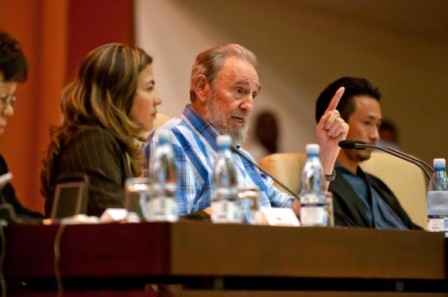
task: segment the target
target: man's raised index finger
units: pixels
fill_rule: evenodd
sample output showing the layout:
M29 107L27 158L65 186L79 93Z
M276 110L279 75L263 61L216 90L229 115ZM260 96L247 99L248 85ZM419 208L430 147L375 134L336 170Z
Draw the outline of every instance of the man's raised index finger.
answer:
M336 109L339 103L340 99L342 96L345 90L345 88L344 87L340 87L336 92L328 106L326 111L331 111Z

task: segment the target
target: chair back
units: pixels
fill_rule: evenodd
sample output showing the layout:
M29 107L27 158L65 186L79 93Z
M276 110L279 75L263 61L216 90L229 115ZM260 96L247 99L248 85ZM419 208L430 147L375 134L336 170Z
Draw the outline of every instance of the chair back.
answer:
M161 113L157 113L153 123L153 127L151 131L149 131L143 132L142 137L145 139L155 130L162 126L163 125L172 118L166 114Z
M67 217L71 217L80 214L86 214L87 210L89 179L87 175L82 173L74 173L70 174L63 174L59 176L56 182L51 214L51 220L58 220Z
M418 224L422 227L426 227L426 196L427 184L423 172L416 166L410 163L390 155L379 152L372 152L371 158L360 165L363 170L376 176L385 182L390 188L396 196L414 223ZM301 175L303 166L306 160L306 153L276 153L264 157L260 162L260 166L270 174L277 178L294 192L299 193L301 185ZM287 193L282 187L276 184L279 189Z
M359 164L363 170L378 177L387 184L399 200L401 204L411 218L413 222L423 227L426 227L426 197L427 185L425 177L420 168L413 164L388 154L380 152L372 152L370 159Z
M284 184L294 192L299 193L301 186L301 175L303 166L306 160L306 153L274 153L276 154L271 154L263 158L260 162L260 166L270 174L276 178ZM281 190L286 193L289 193L283 189L280 185L276 184L277 188Z
M171 119L171 117L166 114L162 113L157 113L156 117L153 124L153 130L154 130L160 127L165 124L165 123Z

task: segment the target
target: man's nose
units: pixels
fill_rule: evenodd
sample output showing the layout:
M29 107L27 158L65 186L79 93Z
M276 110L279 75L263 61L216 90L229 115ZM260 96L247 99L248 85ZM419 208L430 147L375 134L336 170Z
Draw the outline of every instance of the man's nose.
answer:
M252 95L247 95L249 96L246 96L240 106L241 109L247 111L247 112L251 112L253 109L253 104L254 98L253 100Z
M374 140L378 140L380 137L379 133L379 129L378 127L374 127L371 131L371 133L370 137Z

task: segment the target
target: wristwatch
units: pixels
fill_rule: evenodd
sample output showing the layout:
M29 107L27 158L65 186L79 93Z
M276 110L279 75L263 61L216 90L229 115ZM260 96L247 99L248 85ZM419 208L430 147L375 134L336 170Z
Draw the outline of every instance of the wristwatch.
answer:
M336 175L336 171L334 169L331 175L329 175L325 174L325 180L329 182L331 182L335 180Z

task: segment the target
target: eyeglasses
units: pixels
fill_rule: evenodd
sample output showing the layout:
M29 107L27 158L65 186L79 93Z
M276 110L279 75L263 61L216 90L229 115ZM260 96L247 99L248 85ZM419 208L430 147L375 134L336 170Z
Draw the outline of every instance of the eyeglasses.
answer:
M7 96L0 97L0 104L4 107L8 106L6 105L11 105L13 107L17 104L18 100L15 96L11 95L5 95Z

